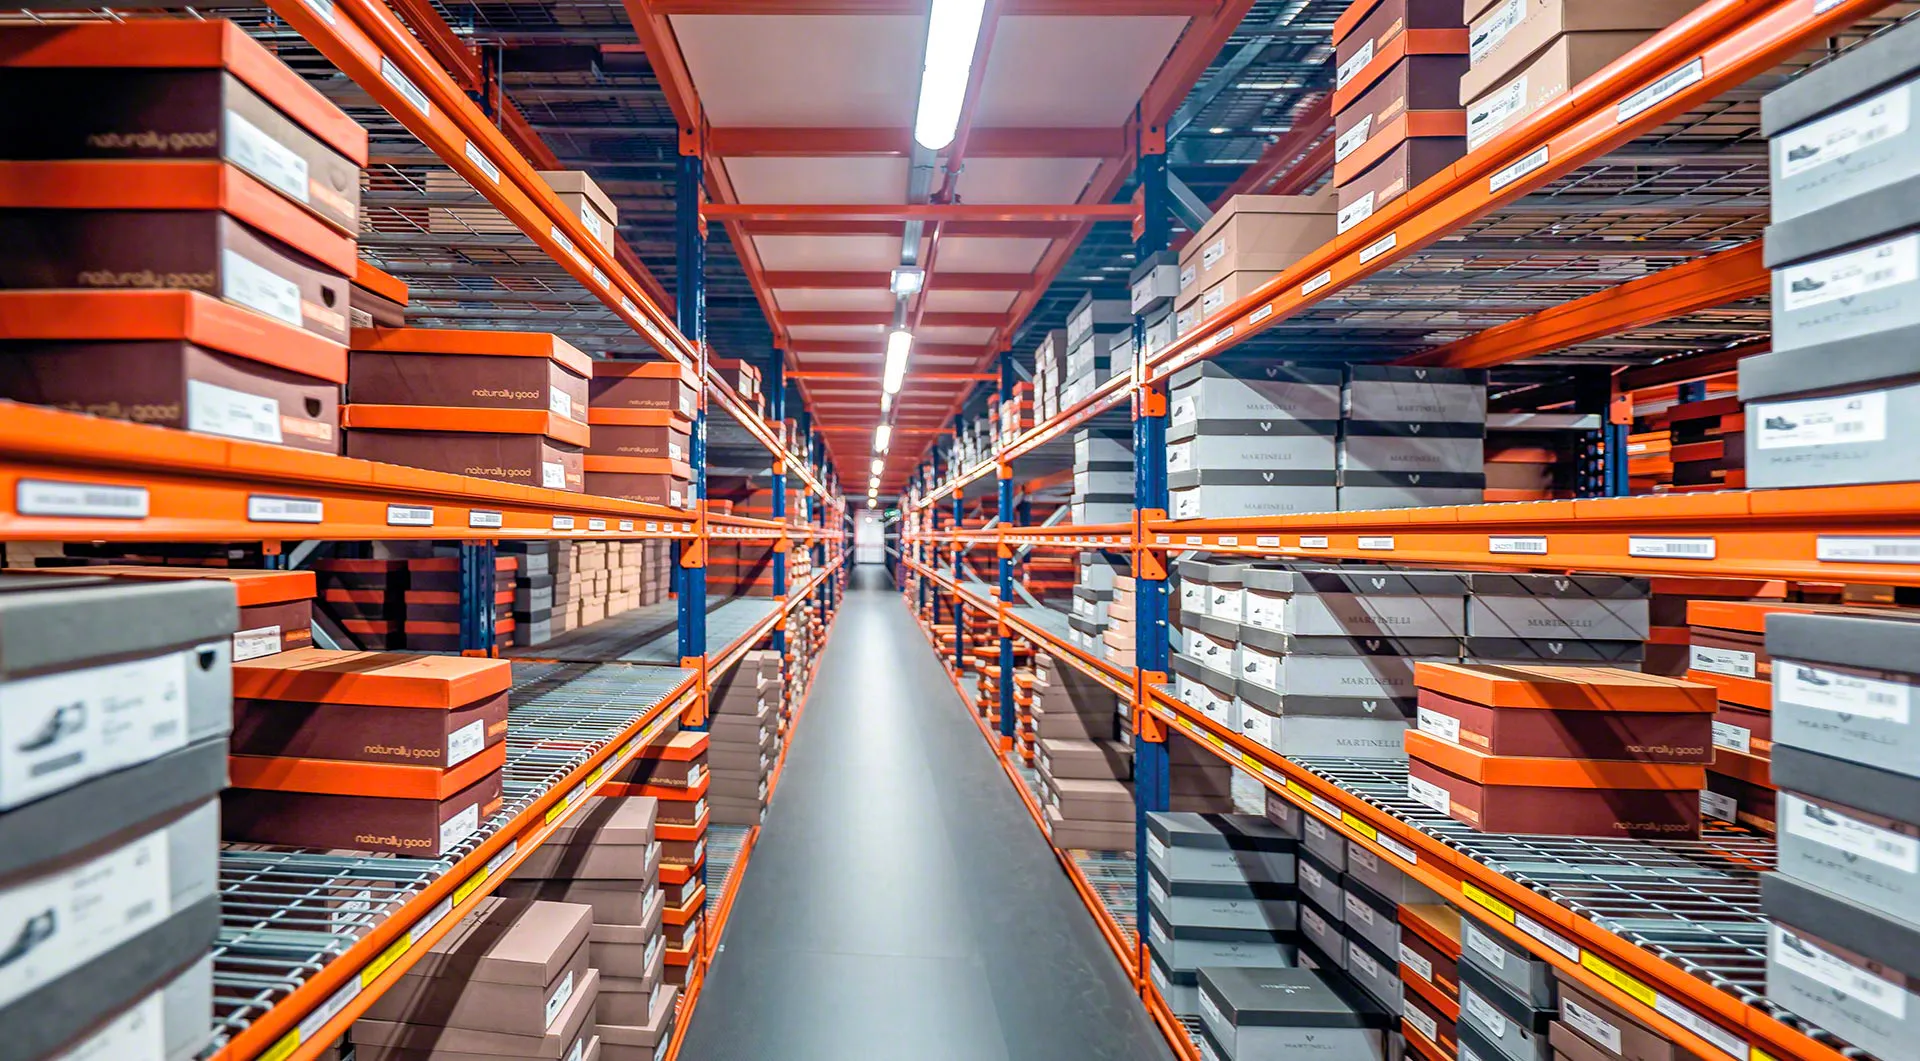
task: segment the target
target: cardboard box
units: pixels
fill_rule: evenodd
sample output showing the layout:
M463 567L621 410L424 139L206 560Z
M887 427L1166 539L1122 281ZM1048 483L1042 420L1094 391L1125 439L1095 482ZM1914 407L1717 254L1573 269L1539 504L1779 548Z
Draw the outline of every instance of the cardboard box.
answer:
M360 229L360 170L368 162L368 134L330 101L230 21L179 21L164 23L141 21L7 27L5 38L7 57L0 69L0 94L12 99L61 100L59 107L18 108L0 119L0 141L10 159L223 159L234 163L350 236ZM149 65L127 66L131 55L141 55Z
M1298 933L1251 929L1206 928L1171 924L1150 907L1148 914L1148 935L1169 967L1178 970L1206 970L1213 967L1254 967L1267 970L1291 967L1295 964L1301 937Z
M537 171L566 208L577 215L588 232L608 251L612 252L618 244L618 212L611 200L585 172L569 171Z
M1397 965L1386 955L1378 953L1371 945L1353 932L1353 926L1349 924L1346 969L1353 983L1360 988L1361 992L1387 1012L1390 1018L1398 1018L1404 1009L1403 986L1397 975Z
M1581 1040L1604 1058L1616 1058L1622 1061L1702 1061L1697 1055L1675 1044L1666 1036L1615 1006L1602 1000L1568 977L1560 981L1559 1019L1550 1030L1550 1042L1558 1049L1571 1038Z
M585 424L591 359L558 337L542 333L460 331L448 329L378 329L355 331L349 361L348 401L355 404L481 409L538 410L581 424Z
M647 1020L637 1025L600 1024L599 1031L604 1044L606 1061L654 1061L661 1056L663 1047L670 1041L676 1012L677 986L667 985L651 994Z
M534 433L510 434L482 431L452 431L372 429L360 426L354 406L347 407L348 432L346 454L351 457L569 492L584 492L586 487L582 448ZM497 412L480 416L497 418Z
M1171 925L1293 932L1298 929L1298 901L1300 893L1296 885L1259 882L1173 881L1150 864L1148 892L1151 908Z
M1439 141L1452 146L1454 158L1464 151L1466 116L1456 100L1459 80L1468 65L1464 55L1411 55L1392 66L1365 92L1335 115L1335 184L1344 188L1375 164L1410 141ZM1341 194L1343 208L1348 199Z
M230 840L291 846L389 852L419 857L444 855L472 836L502 805L501 771L505 745L495 745L450 770L239 755L231 760L232 785L222 797L223 837Z
M1467 632L1465 617L1466 583L1461 575L1443 572L1401 571L1385 567L1325 567L1312 564L1263 562L1248 565L1244 583L1246 591L1245 626L1300 636L1401 637L1461 637Z
M563 1061L575 1047L582 1051L593 1034L592 1015L596 1004L600 973L589 967L544 1032L510 1033L454 1027L440 1027L363 1018L355 1022L352 1033L357 1057L365 1061L413 1061L463 1055L498 1056L535 1061Z
M1443 0L1378 0L1352 5L1336 26L1334 111L1346 110L1358 95L1368 90L1385 72L1409 55L1464 54L1468 46L1460 5Z
M1561 36L1525 64L1522 70L1494 88L1460 97L1467 108L1467 150L1477 149L1622 56L1649 37L1651 32L1637 31L1583 33Z
M691 483L686 476L668 473L639 474L622 472L591 471L586 474L586 492L597 496L610 497L677 508L686 507L691 501Z
M589 398L590 407L596 409L667 412L689 423L698 409L698 382L691 369L671 361L595 360Z
M1505 1058L1509 1061L1538 1061L1549 1054L1548 1029L1556 1013L1551 1009L1535 1009L1525 1000L1504 990L1498 981L1482 972L1475 965L1462 969L1458 1031L1463 1050L1470 1048L1488 1059Z
M1909 1061L1920 1057L1920 1029L1915 1023L1920 1001L1913 988L1920 975L1920 937L1911 925L1887 917L1875 910L1772 873L1762 876L1762 910L1771 921L1766 976L1766 998L1879 1059Z
M1111 740L1086 740L1063 738L1043 738L1036 742L1036 765L1055 778L1128 779L1131 775L1131 748L1122 742Z
M1334 511L1338 504L1337 473L1330 469L1323 471L1271 471L1220 469L1216 468L1173 473L1168 476L1173 519L1218 518Z
M1324 193L1313 196L1236 196L1228 200L1182 252L1182 290L1177 304L1184 306L1199 300L1204 292L1237 271L1280 272L1333 238L1335 208L1331 194ZM1193 282L1187 282L1186 269L1190 264L1198 267Z
M1340 208L1336 216L1336 230L1344 233L1428 179L1445 170L1465 153L1464 138L1407 138L1385 153L1378 161L1336 188Z
M1147 856L1150 865L1169 881L1266 884L1293 884L1298 842L1262 818L1246 815L1207 815L1173 812L1149 813Z
M1413 729L1405 736L1409 757L1409 797L1484 832L1653 839L1693 838L1699 831L1699 790L1705 786L1704 767L1587 760L1495 757L1450 744Z
M1603 35L1622 40L1638 35L1624 51L1688 14L1700 0L1635 0L1631 3L1593 5L1565 0L1504 0L1473 20L1469 28L1471 68L1459 79L1459 102L1463 105L1479 97L1559 40ZM1568 81L1569 86L1588 76L1583 74Z
M1900 854L1920 842L1920 830L1914 823L1916 803L1906 802L1920 790L1920 781L1902 774L1784 746L1773 749L1772 781L1778 786L1778 872L1909 923L1920 923L1920 876Z
M1060 849L1122 851L1134 850L1135 826L1131 821L1124 822L1072 820L1065 818L1057 807L1047 806L1044 810L1044 826L1053 846Z
M1557 1000L1556 977L1552 966L1509 941L1498 932L1467 916L1461 918L1461 973L1473 969L1483 974L1504 993L1525 1001L1527 1005L1536 1010L1553 1010Z
M424 955L365 1011L364 1018L420 1026L469 1029L523 1035L547 1032L588 971L587 937L592 921L590 908L578 905L489 897Z
M1906 669L1920 632L1920 625L1891 618L1784 613L1767 616L1767 651L1774 657L1773 688L1774 739L1776 743L1908 776L1920 776L1913 750L1920 738L1910 712L1916 680Z
M1472 637L1537 638L1644 641L1649 635L1648 583L1643 579L1608 576L1569 576L1517 574L1473 573L1464 576L1469 592L1466 633Z
M1287 696L1243 681L1237 686L1239 730L1247 739L1289 757L1312 756L1404 760L1403 735L1410 723L1411 703L1397 698Z

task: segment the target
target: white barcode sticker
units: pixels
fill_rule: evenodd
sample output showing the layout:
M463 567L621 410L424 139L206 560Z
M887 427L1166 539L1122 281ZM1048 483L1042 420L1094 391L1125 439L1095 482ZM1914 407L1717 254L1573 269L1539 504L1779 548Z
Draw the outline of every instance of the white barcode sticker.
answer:
M1337 233L1343 233L1367 218L1374 212L1375 196L1372 191L1367 191L1356 197L1349 203L1342 206L1336 214Z
M551 528L555 530L571 530L575 529L575 519L571 516L562 516L556 515L551 518Z
M1752 652L1695 644L1689 647L1689 668L1705 672L1748 678L1757 678L1757 655Z
M1887 435L1887 397L1885 392L1871 392L1848 396L1787 402L1758 404L1749 407L1750 416L1758 422L1757 449L1768 450L1822 445L1872 443L1883 441Z
M1718 720L1711 722L1712 742L1714 746L1727 749L1742 754L1751 754L1751 730Z
M1749 1057L1761 1057L1745 1041L1663 995L1656 995L1654 1006L1655 1011L1693 1032L1728 1055L1741 1061L1749 1061Z
M1622 1038L1620 1029L1571 998L1564 995L1561 999L1561 1014L1566 1023L1589 1039L1603 1046L1618 1056L1622 1050Z
M1920 564L1920 537L1850 537L1821 535L1816 538L1816 558L1822 562L1863 563Z
M1906 1013L1905 990L1819 948L1790 930L1776 923L1769 926L1770 950L1773 961L1791 971L1877 1009L1898 1020L1904 1020Z
M1391 551L1395 549L1395 538L1391 536L1360 536L1356 543L1358 549L1374 551Z
M1438 1043L1437 1025L1435 1019L1429 1015L1417 1005L1406 1005L1403 1016L1407 1023L1430 1042Z
M1367 65L1374 58L1374 41L1368 38L1353 55L1339 65L1336 71L1336 88L1343 87Z
M1408 796L1417 802L1441 814L1450 814L1450 798L1448 792L1439 786L1418 777L1409 776L1407 786Z
M285 497L266 495L249 495L248 500L247 517L250 522L262 522L316 524L324 521L324 503L317 499Z
M1278 548L1280 545L1280 538L1276 535L1258 535L1255 539L1255 546L1261 548Z
M431 527L434 523L434 511L432 507L394 504L389 504L386 508L386 521L389 526Z
M447 766L451 767L467 760L484 749L485 741L485 720L476 720L450 734L447 741Z
M1331 270L1325 270L1302 283L1301 292L1303 296L1311 294L1331 282Z
M1389 233L1389 234L1359 251L1358 259L1360 263L1364 264L1394 249L1397 245L1397 233Z
M130 519L146 519L150 510L149 494L145 488L99 484L23 479L17 484L15 502L19 514L25 516Z
M635 528L635 523L631 520L620 520L618 524L618 529L622 532L632 532Z
M545 1004L544 1011L544 1027L550 1029L566 1004L574 993L574 975L572 970L568 970Z
M1810 802L1783 792L1780 799L1786 811L1787 831L1843 853L1850 858L1867 858L1910 875L1920 873L1920 841L1867 823L1830 808Z
M1420 731L1454 744L1459 744L1461 724L1459 719L1446 715L1426 706L1419 706L1417 710L1417 727Z
M1624 122L1666 100L1688 86L1700 82L1704 76L1704 57L1697 57L1692 60L1625 98L1616 107L1616 123Z
M1300 537L1300 548L1307 549L1325 549L1329 547L1329 539L1325 536L1304 536Z
M1633 557L1708 560L1714 559L1716 555L1716 539L1709 537L1697 537L1679 538L1629 536L1629 555Z
M589 518L587 529L590 531L606 531L608 527L606 520L599 518Z
M1257 325L1269 317L1276 311L1273 303L1268 303L1253 311L1249 316L1247 320L1249 327Z
M1784 291L1781 302L1788 312L1795 312L1833 301L1854 297L1892 286L1909 283L1920 277L1920 235L1906 235L1872 246L1831 256L1807 264L1788 267L1775 272Z
M501 176L501 172L498 168L475 143L470 140L465 143L463 153L466 158L495 184L499 183Z
M301 291L297 283L229 248L221 250L221 295L223 299L251 309L295 327L304 327ZM277 405L275 401L276 414L274 420L276 433L278 428Z
M1780 177L1790 177L1822 165L1842 159L1863 148L1905 132L1909 124L1908 86L1902 85L1846 109L1776 137L1773 147Z
M380 72L382 79L406 100L412 106L423 115L431 117L432 111L431 103L425 93L394 64L391 59L383 55L380 64Z
M1404 942L1399 945L1398 956L1398 961L1419 977L1430 981L1434 978L1431 961L1411 946Z
M1700 793L1700 808L1703 815L1719 820L1730 822L1737 821L1738 802L1730 797L1704 789Z
M1494 969L1504 969L1507 961L1507 951L1491 936L1471 923L1466 923L1462 927L1467 949L1477 954Z
M1372 114L1362 116L1356 124L1336 139L1335 150L1335 161L1341 161L1364 144L1370 134L1372 122Z
M1547 539L1543 536L1489 536L1488 552L1498 554L1547 555Z
M1477 65L1520 24L1524 10L1523 0L1506 0L1487 18L1472 27L1469 44L1469 66Z
M441 824L438 833L439 847L435 854L444 854L478 830L479 826L479 803L475 802Z
M1856 715L1905 725L1909 721L1911 712L1911 687L1901 684L1863 677L1801 663L1776 660L1773 673L1775 696L1794 704L1837 713Z
M282 651L282 632L280 627L270 626L237 631L232 636L232 661L242 662L276 654Z
M1377 979L1382 976L1382 971L1378 963L1364 947L1358 946L1352 946L1349 950L1349 958L1356 971L1369 978ZM1352 899L1348 900L1351 910Z
M309 203L311 198L310 169L306 158L265 132L238 112L230 109L223 113L223 126L227 139L229 155L234 163L299 202Z
M498 511L482 510L469 510L469 528L490 529L498 529L504 526L504 514Z
M1469 151L1476 149L1503 129L1506 122L1523 108L1527 99L1528 79L1523 75L1514 79L1501 89L1481 100L1469 108L1467 137Z
M1463 1010L1472 1020L1496 1039L1504 1038L1508 1031L1508 1021L1494 1006L1472 990L1463 988L1462 992Z
M564 489L566 485L565 468L562 462L541 461L541 470L542 486L549 489Z
M304 4L329 25L337 24L334 0L303 0Z
M1410 864L1418 864L1418 855L1413 849L1383 833L1378 833L1373 839L1385 850Z

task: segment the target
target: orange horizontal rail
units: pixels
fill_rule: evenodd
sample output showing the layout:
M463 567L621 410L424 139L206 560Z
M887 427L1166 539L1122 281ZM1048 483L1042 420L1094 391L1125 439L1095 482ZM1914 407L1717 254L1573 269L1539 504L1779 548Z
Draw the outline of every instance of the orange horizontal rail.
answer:
M1129 204L1079 203L1051 204L981 204L975 203L923 204L754 204L709 202L701 207L702 216L714 220L788 221L845 220L935 221L948 222L1022 222L1026 221L1131 220L1139 214L1139 207Z

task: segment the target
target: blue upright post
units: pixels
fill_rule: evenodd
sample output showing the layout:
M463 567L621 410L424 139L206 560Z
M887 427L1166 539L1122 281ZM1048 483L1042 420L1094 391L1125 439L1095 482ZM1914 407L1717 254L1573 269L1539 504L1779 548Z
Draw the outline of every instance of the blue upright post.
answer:
M955 666L959 672L964 673L966 666L962 625L964 610L956 593L953 610L955 621ZM957 590L962 583L966 550L962 544L956 542L953 547L952 577ZM952 499L952 527L957 532L961 529L964 518L963 489L956 486ZM957 415L954 419L955 443L957 447L963 424L962 418Z
M1013 677L1014 661L1013 640L1003 612L1013 603L1013 564L1010 552L1004 548L999 551L998 568L998 590L1003 614L999 623L999 670L998 683L999 727L1003 750L1010 749L1017 731ZM1010 525L1014 517L1012 468L1004 462L997 467L998 481L997 514L1002 526ZM1015 369L1012 352L1004 350L999 356L999 399L1003 406L1013 400Z
M492 655L495 645L496 548L492 541L462 542L459 548L460 602L460 648L463 655Z
M1165 732L1145 714L1140 688L1150 677L1163 675L1169 670L1167 581L1164 554L1149 551L1143 521L1150 514L1164 515L1168 507L1165 389L1143 387L1135 399L1133 430L1135 473L1134 571L1136 592L1136 687L1133 732L1136 809L1136 852L1147 852L1148 814L1169 809L1171 766ZM1144 130L1136 169L1143 197L1143 224L1136 242L1136 261L1143 261L1167 248L1171 236L1164 129ZM1144 939L1149 902L1146 858L1136 859L1137 928ZM1137 378L1144 378L1146 321L1143 316L1134 318L1134 360Z
M677 328L693 343L699 353L698 376L702 391L691 429L689 460L692 472L692 503L701 514L699 526L704 530L706 487L706 349L704 341L705 276L705 245L699 213L703 182L703 161L696 151L679 156L676 191ZM683 667L704 658L706 651L706 542L697 541L676 567L678 649Z
M783 353L777 349L771 351L763 381L767 397L769 419L780 429L783 439L787 400ZM772 519L783 524L787 518L787 477L784 459L776 460L776 466L770 477ZM772 558L773 595L780 600L783 608L788 592L788 553L782 548L777 548ZM775 627L770 640L772 649L778 653L784 678L787 637L784 620ZM790 547L790 543L782 540L781 547ZM810 501L814 495L809 491L807 495Z

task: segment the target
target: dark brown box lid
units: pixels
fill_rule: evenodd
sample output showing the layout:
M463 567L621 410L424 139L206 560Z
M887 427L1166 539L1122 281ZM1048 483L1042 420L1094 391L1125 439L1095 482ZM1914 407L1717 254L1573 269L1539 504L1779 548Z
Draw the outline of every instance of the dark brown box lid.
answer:
M578 376L587 377L594 374L594 359L559 337L548 333L427 328L376 328L355 330L350 345L354 350L393 353L414 353L426 355L458 355L544 358L559 364Z
M183 341L334 383L346 382L346 348L307 330L195 291L79 290L46 291L0 291L0 334L11 340L90 341Z

